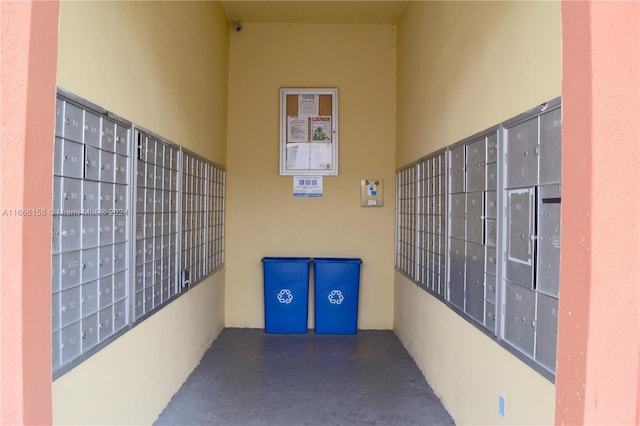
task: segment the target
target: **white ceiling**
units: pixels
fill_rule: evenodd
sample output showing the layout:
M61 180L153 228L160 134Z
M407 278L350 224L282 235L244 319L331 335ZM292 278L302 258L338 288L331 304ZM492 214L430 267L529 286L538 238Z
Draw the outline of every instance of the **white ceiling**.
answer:
M341 24L396 24L407 5L409 1L348 0L340 1L324 0L326 1L310 0L274 1L270 0L254 1L234 0L230 1L220 1L228 19L244 23L249 22L260 23L318 23Z

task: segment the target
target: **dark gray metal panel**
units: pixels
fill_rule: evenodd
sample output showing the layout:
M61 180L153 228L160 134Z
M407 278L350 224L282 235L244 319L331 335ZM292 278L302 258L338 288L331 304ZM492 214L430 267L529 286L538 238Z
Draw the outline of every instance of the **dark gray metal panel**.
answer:
M484 136L482 139L472 142L466 146L466 192L472 192L482 191L485 189L486 169L486 142Z
M535 359L541 364L551 371L555 371L556 363L557 337L558 311L558 299L538 293L537 313L536 350Z
M560 185L546 185L538 188L538 234L537 257L537 289L546 294L557 297L559 292L560 256L561 216L561 189Z
M497 182L498 178L497 173L497 163L491 163L486 165L486 190L493 191L497 190Z
M525 189L511 190L507 192L507 236L506 259L506 278L510 281L528 288L533 288L533 265L534 243L533 239L534 221L534 188Z
M485 274L485 300L492 303L492 304L496 304L497 298L497 281L496 276L489 274Z
M540 120L540 175L539 179L541 184L557 183L561 182L561 109L559 108L541 115Z
M486 191L485 194L485 217L495 219L497 216L497 191Z
M462 193L451 195L450 212L450 234L452 238L465 239L466 225L466 195Z
M450 151L450 180L449 193L459 193L464 192L465 174L465 145L461 145Z
M535 332L535 292L505 280L505 324L504 337L506 341L526 354L533 357Z
M487 163L497 162L497 150L498 146L497 139L497 135L494 131L493 133L487 136Z
M496 332L496 314L495 305L486 301L485 304L485 313L484 322L485 328L489 329L494 335Z
M486 247L485 268L485 272L493 275L497 275L497 264L496 247Z
M484 322L484 255L485 249L483 245L466 242L466 251L465 304L465 312L474 319L480 323Z
M450 271L449 294L449 301L461 310L464 310L465 278L465 241L451 238L449 243L450 257Z
M474 192L472 193L466 193L466 240L469 241L481 244L483 243L483 219L482 219L484 210L483 199L483 192Z
M497 235L497 226L496 219L485 219L486 245L492 247L496 247Z
M520 124L518 124L511 128L507 129L507 163L506 167L507 171L507 188L514 188L532 186L538 184L538 160L539 156L538 147L538 117L534 117Z

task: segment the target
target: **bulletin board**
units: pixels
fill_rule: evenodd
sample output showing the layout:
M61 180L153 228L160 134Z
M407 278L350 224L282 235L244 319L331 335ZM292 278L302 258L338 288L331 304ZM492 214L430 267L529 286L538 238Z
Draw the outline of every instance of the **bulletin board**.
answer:
M338 88L319 88L311 89L281 88L280 93L280 175L317 175L334 176L338 175Z

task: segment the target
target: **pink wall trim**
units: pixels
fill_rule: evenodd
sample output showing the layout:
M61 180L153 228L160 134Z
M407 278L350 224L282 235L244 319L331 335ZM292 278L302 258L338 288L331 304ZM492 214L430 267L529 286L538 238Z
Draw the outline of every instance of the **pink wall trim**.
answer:
M637 424L640 374L640 190L640 25L640 2L585 2L563 1L562 10L563 40L563 223L558 358L556 389L556 424Z
M53 155L52 144L55 110L55 93L59 2L55 1L1 1L0 5L2 63L0 167L0 266L0 330L2 338L0 345L0 424L51 424L51 292L50 288L51 252L51 219L49 215L34 216L36 209L50 209L52 196L51 179ZM19 213L32 215L19 217Z

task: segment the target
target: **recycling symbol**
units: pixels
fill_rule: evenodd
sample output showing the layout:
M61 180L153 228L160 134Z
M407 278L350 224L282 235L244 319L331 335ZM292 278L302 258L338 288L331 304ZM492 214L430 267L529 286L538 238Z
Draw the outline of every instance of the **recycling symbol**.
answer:
M328 295L328 299L331 304L339 304L343 303L344 299L344 297L341 291L339 290L332 290L330 294Z
M277 296L279 302L283 304L288 304L292 302L293 300L293 296L292 292L288 289L281 289Z

